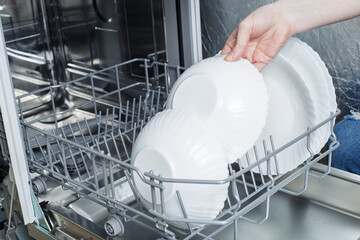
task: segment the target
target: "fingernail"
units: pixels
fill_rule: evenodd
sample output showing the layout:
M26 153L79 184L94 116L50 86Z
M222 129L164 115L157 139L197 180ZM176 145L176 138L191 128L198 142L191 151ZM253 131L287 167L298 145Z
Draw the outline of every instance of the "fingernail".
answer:
M234 53L233 52L229 53L225 58L225 61L231 61L233 59Z

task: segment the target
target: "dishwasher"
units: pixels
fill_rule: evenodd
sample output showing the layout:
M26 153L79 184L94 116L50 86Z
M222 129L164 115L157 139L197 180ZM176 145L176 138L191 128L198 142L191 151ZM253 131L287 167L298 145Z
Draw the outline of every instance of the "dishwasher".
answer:
M360 177L331 167L331 153L340 146L332 129L340 111L333 112L321 122L283 146L277 146L269 135L270 145L263 144L263 149L251 148L255 155L263 150L265 157L246 167L238 163L229 165L229 177L220 181L204 181L200 184L230 184L224 208L214 220L189 219L179 193L178 200L184 217L176 218L167 216L162 209L156 207L156 196L160 196L169 180L148 172L143 173L130 163L132 146L138 133L155 114L163 110L172 85L185 69L202 59L200 4L198 0L25 0L0 0L1 29L0 48L1 85L0 144L0 172L3 179L0 190L0 220L3 227L0 233L2 239L172 239L360 239ZM264 175L253 172L263 163L276 165L276 154L306 138L311 157L289 173ZM331 131L328 145L320 154L314 155L310 147L311 134L321 127L328 127ZM136 173L152 190L153 206L150 210L143 207L135 190L133 177ZM192 184L200 183L195 179L169 179L173 182ZM175 228L170 222L186 223L187 228ZM194 229L191 224L202 224Z

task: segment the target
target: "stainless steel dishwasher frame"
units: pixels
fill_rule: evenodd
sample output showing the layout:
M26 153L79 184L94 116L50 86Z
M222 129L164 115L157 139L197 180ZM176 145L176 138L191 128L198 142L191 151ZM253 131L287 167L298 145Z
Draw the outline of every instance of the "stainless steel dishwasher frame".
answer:
M339 145L333 132L330 139L329 149L314 157L310 147L311 134L320 127L325 125L332 130L339 111L335 113L329 113L329 117L283 146L277 146L269 135L269 147L264 143L263 149L254 149L250 151L265 151L266 157L249 166L242 166L240 162L229 166L229 177L220 181L211 181L191 179L168 179L148 173L142 173L130 164L131 146L137 134L152 116L163 109L171 85L184 69L201 58L201 42L199 35L198 1L180 1L182 28L174 28L172 24L165 24L165 50L154 48L155 52L144 58L138 58L117 62L109 66L103 65L99 69L88 67L78 60L65 62L56 58L61 52L61 47L49 45L52 32L46 27L49 23L48 14L44 14L35 25L43 24L40 33L35 32L27 36L17 37L8 43L41 37L45 40L40 55L7 47L7 52L10 57L40 66L48 66L48 72L37 79L21 68L19 72L11 73L17 92L15 100L17 105L22 133L18 133L18 137L22 139L27 170L18 172L25 180L22 185L15 181L19 191L29 199L22 216L31 236L41 239L78 239L103 239L107 236L120 235L134 225L167 239L215 239L218 234L233 226L232 238L238 239L237 223L241 219L256 224L261 224L267 220L271 211L270 204L273 194L280 191L293 195L305 194L311 178L326 178L331 169L331 154ZM230 184L229 193L223 210L216 219L209 221L187 218L186 209L182 204L181 193L178 193L179 203L185 217L174 219L163 214L164 202L159 209L155 205L148 212L141 204L132 182L132 174L137 174L151 188L153 197L156 203L156 192L163 193L166 182L193 184ZM262 163L277 165L276 154L302 139L306 139L311 157L292 172L284 175L270 173L266 176L252 172ZM82 216L66 212L68 208L50 205L45 209L38 204L51 199L46 192L55 191L71 194L68 201L88 200L93 201L100 210L101 206L109 217L103 221L104 227L93 224ZM22 159L8 153L4 128L0 125L2 158L15 164ZM164 1L166 23L178 21L172 11L176 8L176 1ZM262 217L253 219L248 216L252 211L258 209L260 205L264 205ZM167 221L187 223L188 229L179 229L171 226ZM328 158L326 168L318 171L318 161ZM42 13L46 12L47 2L40 0L38 6ZM66 71L61 73L54 66L54 62L60 63ZM114 32L113 29L98 27L97 31ZM20 88L22 82L27 82L31 86L24 90ZM193 223L203 223L203 227L192 229ZM179 57L179 47L181 41L185 50ZM124 196L119 193L124 190L130 195ZM167 61L162 61L161 55L166 55ZM96 58L90 58L90 62L96 63ZM79 219L86 221L86 225L81 224ZM137 71L128 74L129 69ZM112 85L111 90L103 88ZM9 115L8 110L2 113ZM63 205L69 207L72 203ZM13 125L15 130L17 121ZM295 185L295 189L288 189Z

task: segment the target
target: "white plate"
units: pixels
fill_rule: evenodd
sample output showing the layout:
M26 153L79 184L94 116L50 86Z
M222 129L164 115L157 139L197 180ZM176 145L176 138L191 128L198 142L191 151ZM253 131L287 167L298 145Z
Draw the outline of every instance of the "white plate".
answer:
M335 113L337 109L337 105L336 98L335 89L333 84L333 80L328 70L325 65L325 64L321 59L318 53L315 51L308 45L304 42L300 41L302 45L308 53L310 53L315 60L322 72L327 84L328 92L330 96L330 111L334 113Z
M304 48L304 43L300 40L296 38L290 38L283 48L279 53L289 61L299 74L310 91L311 97L313 100L316 117L315 123L317 124L323 121L330 116L330 95L328 89L328 84L323 74L322 70L311 53ZM315 154L319 153L324 145L326 144L330 134L330 129L328 125L325 125L320 128L311 134L311 148L314 153Z
M228 177L228 167L224 151L220 143L209 129L204 126L202 121L195 115L180 109L169 109L157 114L151 120L143 129L138 136L132 150L132 164L138 168L144 173L152 170L156 175L161 174L166 178L189 179L216 180L222 180ZM165 183L164 197L165 203L165 215L170 217L183 218L183 213L177 197L176 191L180 192L188 217L192 219L211 220L215 218L223 208L227 195L228 184L213 185L201 184ZM134 171L134 180L137 191L140 194L142 202L146 208L152 209L151 190L150 185L144 183ZM181 228L187 228L186 223L173 222L169 223ZM157 207L160 212L160 196L157 190L156 198ZM194 228L202 226L201 224L191 224Z
M206 59L194 65L183 73L173 87L169 96L167 104L167 108L174 108L185 109L201 117L203 124L208 125L222 144L227 154L227 159L230 164L240 157L250 148L251 148L259 136L265 124L268 106L268 97L266 87L261 74L258 71L249 61L242 59L235 62L228 62L224 61L224 56L216 55L216 56Z
M260 137L257 141L255 145L258 151L259 160L265 156L263 140L265 140L267 150L271 150L272 146L269 137L272 134L275 148L279 148L301 134L307 131L307 127L313 126L315 122L315 112L313 102L309 90L298 73L286 59L278 54L266 67L262 72L268 90L269 98L269 109L266 124ZM266 163L260 164L261 170L255 167L254 172L260 172L266 176L270 171L270 175L278 174L282 174L295 168L310 157L310 153L306 149L306 139L303 139L277 155L278 169L276 169L276 165L273 158L271 161L269 172ZM249 162L245 155L241 159L241 164L244 168L256 161L256 157L253 151L249 151Z

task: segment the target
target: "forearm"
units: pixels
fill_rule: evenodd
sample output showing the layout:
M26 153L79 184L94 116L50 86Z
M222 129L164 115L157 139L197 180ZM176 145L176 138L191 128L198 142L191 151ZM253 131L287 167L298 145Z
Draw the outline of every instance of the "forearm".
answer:
M360 0L278 0L277 2L263 6L257 9L240 22L238 26L229 37L221 53L227 55L225 61L235 61L242 57L248 60L261 70L274 58L291 35L322 26L349 19L360 15Z
M360 15L360 0L280 0L274 4L285 15L289 22L292 27L293 34L305 31L322 26L338 22L352 18Z

